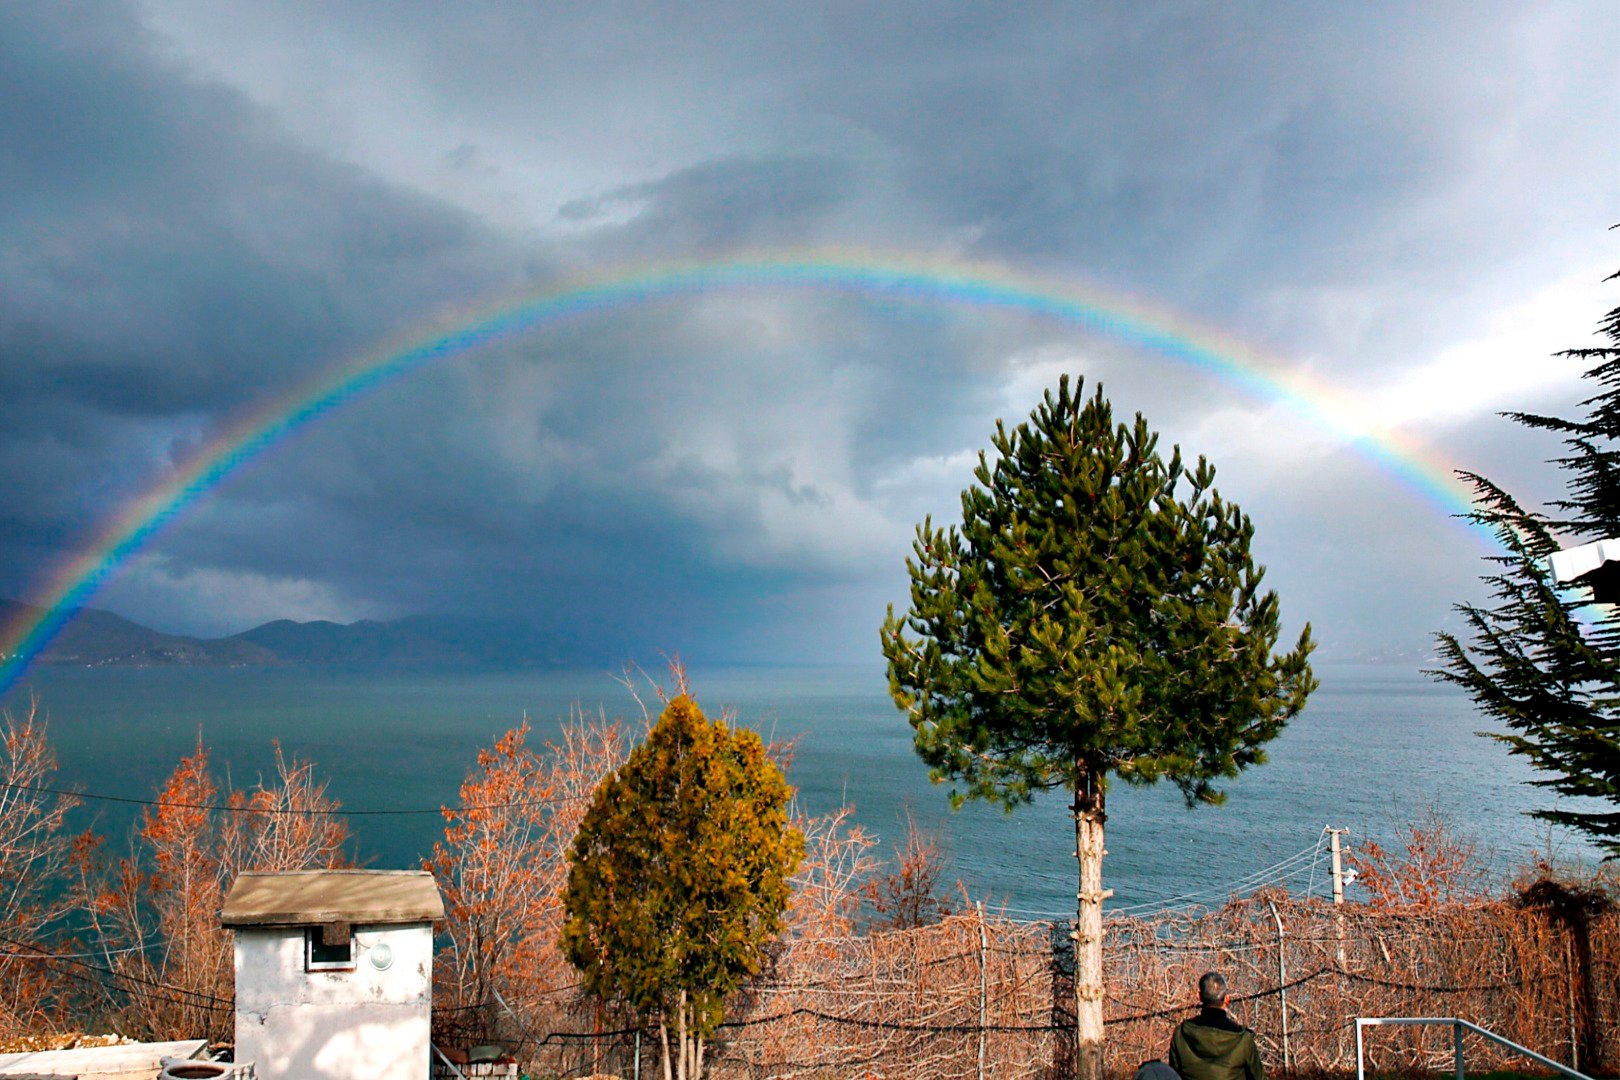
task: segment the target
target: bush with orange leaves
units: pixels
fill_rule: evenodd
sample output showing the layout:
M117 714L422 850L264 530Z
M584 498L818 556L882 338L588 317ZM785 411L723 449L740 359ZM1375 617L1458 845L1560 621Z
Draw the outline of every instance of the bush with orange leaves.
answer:
M897 847L892 861L885 872L871 876L864 884L861 891L869 913L871 931L913 929L937 923L957 912L950 897L952 891L965 898L966 886L959 879L949 891L942 888L949 866L949 860L938 832L919 828L908 812L904 840Z
M1391 850L1371 840L1363 841L1346 854L1346 862L1357 873L1357 883L1367 892L1367 902L1374 907L1431 907L1486 899L1489 873L1480 856L1476 840L1451 828L1437 812L1429 811L1419 821L1402 826L1396 834L1401 850Z
M71 842L64 829L64 818L79 800L50 792L57 762L47 740L45 722L33 703L22 717L0 713L0 885L0 1036L11 1036L38 1029L60 1019L70 982L40 957L50 951L46 944L72 906L60 888L70 856Z
M231 1039L234 983L231 935L219 927L219 911L225 894L240 871L317 869L349 865L347 826L309 762L287 757L275 746L275 775L251 790L228 791L223 798L208 768L208 751L199 743L194 753L183 759L135 830L127 856L107 860L100 839L86 833L76 845L74 860L78 873L73 895L82 908L90 940L96 944L105 980L93 980L101 1009L125 1035L151 1039L204 1038L222 1041Z
M563 917L562 892L568 874L565 857L596 785L624 761L629 744L621 721L575 714L541 753L530 746L527 720L479 752L476 765L461 785L457 807L444 807L445 835L423 867L434 873L446 905L444 932L448 940L435 960L435 997L440 1032L451 1031L456 1042L494 1038L502 1000L527 1020L540 1021L549 1001L567 1000L579 979L557 946Z

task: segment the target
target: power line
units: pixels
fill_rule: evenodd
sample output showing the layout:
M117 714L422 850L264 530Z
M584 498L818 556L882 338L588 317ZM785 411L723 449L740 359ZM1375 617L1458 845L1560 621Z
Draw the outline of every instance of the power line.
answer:
M1253 889L1271 883L1280 871L1288 870L1286 877L1293 877L1305 871L1305 859L1316 860L1320 842L1278 862L1230 882L1206 887L1178 895L1113 909L1108 913L1117 916L1150 914L1173 906L1186 906L1201 900Z
M33 959L58 959L65 960L86 959L106 956L123 955L147 951L157 946L151 944L142 946L132 946L116 949L92 951L76 953L48 952L41 951L33 953L9 952L0 952L0 955L14 958ZM12 944L22 945L10 939L0 938Z
M1110 914L1125 915L1160 910L1175 906L1188 906L1200 900L1241 892L1268 883L1284 872L1297 867L1302 856L1296 856L1228 882L1209 885L1195 890L1112 909Z
M1319 837L1317 842L1276 863L1227 882L1211 885L1189 892L1109 909L1104 914L1110 917L1144 917L1172 907L1187 906L1199 900L1228 896L1275 883L1292 881L1314 870L1321 857L1321 841ZM1028 916L1042 922L1074 918L1074 912L1026 908L1009 905L999 905L997 912Z
M1323 839L1327 837L1331 830L1331 826L1324 825L1322 832L1319 836L1316 844L1317 852L1319 853ZM1307 885L1306 894L1309 895L1314 887L1316 861L1313 859L1311 879Z
M101 965L89 963L70 954L39 953L21 954L8 952L3 954L16 957L60 961L73 966L100 973L115 979L170 991L198 999L215 1007L231 1007L232 1001L211 994L144 978ZM17 948L32 949L36 947L0 934L0 942Z
M294 816L327 816L360 817L459 814L481 811L554 805L571 802L585 801L590 796L582 795L560 796L548 799L523 800L465 807L447 807L370 810L267 807L262 806L174 802L85 792L0 782L0 788L94 801L153 807Z

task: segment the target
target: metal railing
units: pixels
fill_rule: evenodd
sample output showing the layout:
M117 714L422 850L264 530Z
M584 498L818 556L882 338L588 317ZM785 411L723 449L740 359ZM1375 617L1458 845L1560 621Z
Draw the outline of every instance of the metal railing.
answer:
M1520 1054L1573 1080L1593 1080L1584 1074L1466 1020L1448 1017L1356 1018L1355 1038L1357 1061L1357 1080L1366 1080L1364 1061L1364 1027L1394 1025L1423 1026L1450 1026L1453 1030L1453 1045L1455 1080L1465 1080L1463 1035L1465 1031L1470 1031Z
M433 1053L454 1075L461 1080L466 1080L465 1075L457 1065L450 1060L436 1044L429 1042Z

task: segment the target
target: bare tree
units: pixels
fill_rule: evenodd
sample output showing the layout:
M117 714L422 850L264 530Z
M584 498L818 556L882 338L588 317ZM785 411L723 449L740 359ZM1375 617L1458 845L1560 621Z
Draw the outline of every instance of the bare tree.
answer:
M49 943L72 904L61 888L73 843L65 830L65 817L80 800L51 790L58 762L48 742L45 719L38 714L37 702L32 702L24 715L0 714L0 1033L13 1034L38 1028L60 1010L65 987L62 975L42 957L50 952Z

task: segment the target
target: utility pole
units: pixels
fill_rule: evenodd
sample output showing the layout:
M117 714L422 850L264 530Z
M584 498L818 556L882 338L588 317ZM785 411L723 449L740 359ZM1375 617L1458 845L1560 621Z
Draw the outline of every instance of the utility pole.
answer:
M1340 906L1343 902L1343 886L1344 882L1341 855L1340 836L1350 830L1329 827L1325 830L1330 834L1333 903Z
M1340 835L1350 830L1327 827L1330 838L1332 877L1332 891L1336 931L1336 956L1338 965L1341 970L1346 967L1345 940L1343 914L1338 907L1344 903L1343 892L1344 878L1341 855Z

